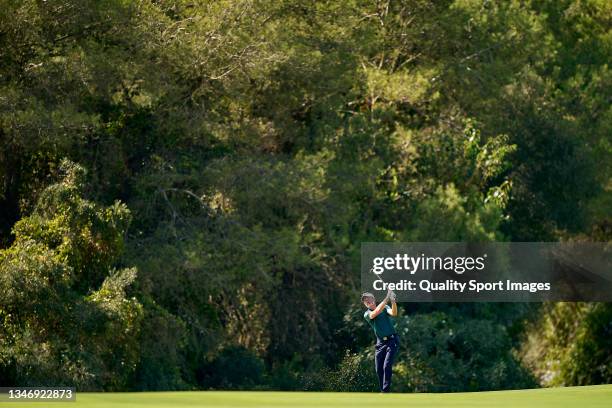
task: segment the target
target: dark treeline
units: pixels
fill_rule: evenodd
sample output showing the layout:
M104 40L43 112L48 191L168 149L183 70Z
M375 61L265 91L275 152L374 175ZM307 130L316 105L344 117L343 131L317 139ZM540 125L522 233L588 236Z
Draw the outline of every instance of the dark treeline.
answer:
M507 241L610 240L612 95L612 3L605 0L535 0L513 1L448 0L250 1L2 0L0 4L0 377L1 385L72 384L83 390L152 390L226 388L336 390L370 390L375 385L370 332L359 303L359 249L362 241ZM403 304L397 324L404 340L396 369L397 391L458 391L612 382L612 307L608 304Z

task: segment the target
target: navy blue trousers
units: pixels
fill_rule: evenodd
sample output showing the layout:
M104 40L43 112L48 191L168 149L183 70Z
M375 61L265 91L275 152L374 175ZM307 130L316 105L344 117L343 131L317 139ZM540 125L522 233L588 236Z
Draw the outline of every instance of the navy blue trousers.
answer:
M391 387L392 367L396 355L399 348L399 339L397 335L387 339L388 340L378 339L375 346L375 360L376 372L378 376L380 391L383 392L389 392Z

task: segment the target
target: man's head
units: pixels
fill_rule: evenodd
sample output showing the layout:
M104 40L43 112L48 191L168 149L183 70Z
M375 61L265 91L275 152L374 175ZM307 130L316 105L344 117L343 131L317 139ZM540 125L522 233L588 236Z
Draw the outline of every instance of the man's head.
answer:
M366 292L361 295L361 300L365 306L369 309L373 309L376 307L376 303L375 298L373 294L368 292Z

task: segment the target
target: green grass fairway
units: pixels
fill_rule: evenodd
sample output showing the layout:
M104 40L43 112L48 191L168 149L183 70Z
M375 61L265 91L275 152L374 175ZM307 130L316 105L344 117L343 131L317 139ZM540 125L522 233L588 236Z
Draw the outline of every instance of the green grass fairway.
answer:
M205 407L209 408L234 407L285 407L289 408L310 407L320 408L397 407L417 408L474 407L561 408L565 407L592 408L612 408L612 385L595 386L470 393L436 394L394 394L384 395L369 393L240 392L158 392L136 393L77 393L77 402L51 403L29 403L21 402L16 405L11 402L0 403L0 406L24 408L29 407L40 408L44 406L55 408L100 408L104 407L145 408Z

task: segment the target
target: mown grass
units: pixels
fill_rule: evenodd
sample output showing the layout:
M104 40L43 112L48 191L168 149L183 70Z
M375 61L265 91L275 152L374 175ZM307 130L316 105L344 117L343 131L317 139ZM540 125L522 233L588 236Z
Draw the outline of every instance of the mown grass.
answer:
M17 407L21 408L49 406L53 408L87 408L120 407L141 408L200 407L215 408L238 407L261 408L276 407L298 408L303 407L328 408L389 407L432 408L484 407L559 408L567 407L590 408L612 408L612 385L593 386L468 393L436 394L400 394L348 393L292 392L234 392L226 391L114 393L77 393L76 402L33 403L23 402L16 405L11 402L0 403L0 406Z

